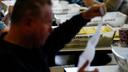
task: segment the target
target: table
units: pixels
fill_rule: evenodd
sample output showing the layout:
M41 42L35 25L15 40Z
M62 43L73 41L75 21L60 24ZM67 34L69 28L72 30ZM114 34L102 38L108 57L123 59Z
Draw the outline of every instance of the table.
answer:
M84 48L64 48L59 51L61 52L71 52L80 51L84 51ZM99 47L101 48L97 48L95 49L100 51L103 50L101 51L106 50L111 50L111 47Z
M90 67L93 68L91 69L98 68L99 72L119 72L119 66L117 65L110 65L106 66L94 66ZM63 69L67 72L77 72L78 68L76 67L71 67L69 68L65 68Z
M82 48L64 48L59 51L59 55L60 53L63 54L71 54L82 53L80 52L84 51L84 47ZM111 51L111 47L97 47L96 50L96 52L100 53L98 52L103 53L113 53ZM121 28L117 27L112 29L117 32L114 34L114 36L113 40L117 40L118 41L119 40L118 31L118 30ZM55 28L58 26L54 27ZM124 26L126 26L125 24Z
M75 54L79 54L84 51L84 48L64 48L60 50L57 54L60 54L64 55L67 54L65 55L69 54L70 55ZM96 48L96 53L112 53L111 48L112 47L99 47L101 48Z

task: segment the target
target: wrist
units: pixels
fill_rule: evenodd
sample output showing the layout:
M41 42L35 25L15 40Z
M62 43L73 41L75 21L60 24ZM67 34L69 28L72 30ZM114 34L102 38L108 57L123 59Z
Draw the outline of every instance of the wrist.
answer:
M89 20L90 22L91 19L89 15L85 12L83 13L81 13L81 15L85 20Z

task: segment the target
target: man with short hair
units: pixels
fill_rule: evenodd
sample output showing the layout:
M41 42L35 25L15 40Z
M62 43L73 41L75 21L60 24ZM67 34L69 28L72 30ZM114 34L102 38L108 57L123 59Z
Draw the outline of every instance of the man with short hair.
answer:
M12 13L11 20L11 27L7 35L2 39L0 39L0 61L1 59L0 66L0 72L4 71L5 72L9 71L16 72L50 72L48 67L48 59L56 54L56 52L63 48L65 44L69 42L79 31L90 19L98 15L99 16L104 15L99 10L101 6L92 7L86 12L75 16L68 21L67 21L59 27L55 29L52 32L51 26L52 20L51 1L49 0L17 0ZM84 70L79 70L82 71Z

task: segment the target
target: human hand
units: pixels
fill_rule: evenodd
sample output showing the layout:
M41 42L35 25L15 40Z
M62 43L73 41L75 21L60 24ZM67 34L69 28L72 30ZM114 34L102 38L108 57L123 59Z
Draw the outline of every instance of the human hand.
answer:
M97 16L103 16L105 14L106 10L104 4L96 4L91 7L85 12L81 13L82 17L87 20L89 20Z
M89 71L84 71L84 70L87 66L89 63L89 61L85 62L85 64L77 71L80 72L87 72ZM98 69L96 69L91 72L99 72Z

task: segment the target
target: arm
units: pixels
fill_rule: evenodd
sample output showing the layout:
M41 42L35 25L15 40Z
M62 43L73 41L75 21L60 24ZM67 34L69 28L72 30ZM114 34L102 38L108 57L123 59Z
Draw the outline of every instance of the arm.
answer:
M103 6L101 5L97 6L99 5L97 5L91 8L87 11L83 13L82 13L79 15L77 15L72 18L68 21L67 21L59 27L55 29L54 30L49 37L46 42L43 48L46 48L42 50L46 51L45 52L44 53L47 51L48 52L50 52L47 54L54 54L59 50L64 47L64 45L70 41L79 31L89 20L90 22L90 19L96 16L100 16L104 15L104 13Z
M45 45L44 45L43 49L42 49L44 54L42 55L48 55L46 56L48 60L49 65L48 63L49 66L54 66L55 65L55 61L54 61L56 53L62 48L63 48L66 43L67 43L78 33L82 26L83 26L90 20L84 20L80 15L76 15L78 16L75 16L61 25L61 26L55 29L54 30L50 35L47 40Z
M54 54L59 50L64 47L64 45L70 41L79 31L81 28L82 27L90 20L86 20L81 17L81 15L76 15L78 16L75 16L61 25L61 26L55 29L54 30L50 35L47 41L46 42L45 46L43 48L47 49L44 51L48 51L48 53L53 54Z
M87 11L83 13L82 13L79 15L75 16L68 21L67 21L59 27L55 29L54 30L51 34L47 40L45 45L44 46L41 51L44 51L41 53L45 53L43 55L47 56L48 57L47 59L52 61L52 58L53 60L56 53L57 52L62 48L63 48L65 44L69 42L79 31L89 20L90 22L90 19L96 16L100 16L104 15L102 10L101 7L104 7L100 5L98 6L99 5L92 7Z
M120 5L122 4L123 0L105 0L105 5L107 9L107 11L117 11L115 10L119 9Z

